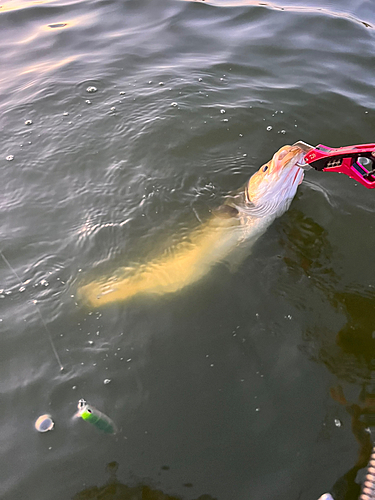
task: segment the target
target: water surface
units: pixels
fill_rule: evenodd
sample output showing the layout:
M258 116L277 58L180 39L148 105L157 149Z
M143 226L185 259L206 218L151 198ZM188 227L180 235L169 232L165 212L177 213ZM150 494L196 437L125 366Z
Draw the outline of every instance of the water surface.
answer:
M370 1L290 1L285 4L250 1L105 0L95 1L7 1L1 4L0 98L1 250L21 278L26 291L3 261L0 272L1 498L83 499L108 481L107 464L117 462L115 477L124 487L123 497L137 494L138 484L183 499L214 498L221 500L316 499L356 463L358 450L346 410L330 397L330 388L340 384L348 400L357 402L362 385L370 380L375 357L372 335L375 330L374 193L341 175L309 172L288 212L274 223L235 273L221 263L202 282L164 300L143 299L90 311L77 301L74 293L80 280L141 260L188 234L282 146L299 140L336 146L372 142L375 119L373 80L375 15ZM110 416L121 430L117 436L102 435L86 422L71 420L81 396ZM49 412L55 420L55 431L39 435L33 428L37 416ZM64 368L61 373L34 301L36 301Z

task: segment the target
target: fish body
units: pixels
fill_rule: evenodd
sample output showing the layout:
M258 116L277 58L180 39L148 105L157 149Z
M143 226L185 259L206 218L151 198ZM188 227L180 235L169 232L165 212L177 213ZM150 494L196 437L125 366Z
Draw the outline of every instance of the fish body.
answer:
M302 160L304 153L298 146L284 146L264 165L252 176L244 188L230 199L208 220L191 233L189 239L167 250L160 256L144 264L130 268L122 268L112 277L95 280L78 287L78 298L93 307L119 301L124 301L141 294L154 295L162 295L176 292L200 280L209 272L213 265L224 260L238 248L246 244L247 250L266 230L273 220L287 210L303 177L303 170L296 165Z
M78 412L73 417L79 417L95 426L96 428L105 433L112 434L116 434L117 430L116 426L112 420L106 415L87 403L84 399L80 399L78 405Z

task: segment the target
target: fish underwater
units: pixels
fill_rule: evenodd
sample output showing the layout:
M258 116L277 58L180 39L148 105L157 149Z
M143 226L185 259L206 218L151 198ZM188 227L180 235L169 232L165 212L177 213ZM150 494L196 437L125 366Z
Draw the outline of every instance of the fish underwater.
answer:
M254 174L243 188L229 197L223 205L216 210L208 221L203 223L191 233L188 239L168 249L161 255L144 264L121 268L113 276L99 278L79 286L77 292L78 300L94 307L111 303L129 300L138 295L149 295L158 296L174 293L202 279L216 263L221 262L235 253L236 249L245 248L247 256L252 245L266 230L271 223L288 209L304 176L304 170L298 166L305 153L299 146L283 146L277 151L269 162L265 164Z

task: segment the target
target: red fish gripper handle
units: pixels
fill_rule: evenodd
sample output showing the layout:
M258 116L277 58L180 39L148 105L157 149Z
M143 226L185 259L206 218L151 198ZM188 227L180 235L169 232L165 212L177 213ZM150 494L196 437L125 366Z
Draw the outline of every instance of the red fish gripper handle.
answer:
M357 181L369 189L375 188L375 143L349 146L337 148L331 148L320 144L308 152L304 157L304 161L316 170L328 172L336 172L345 174Z

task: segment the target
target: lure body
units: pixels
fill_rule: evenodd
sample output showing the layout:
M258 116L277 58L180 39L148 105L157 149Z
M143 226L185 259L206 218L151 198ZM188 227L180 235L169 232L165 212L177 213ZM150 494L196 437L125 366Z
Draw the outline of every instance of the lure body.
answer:
M101 431L110 434L116 434L117 430L116 426L112 420L106 415L87 403L84 399L80 399L78 403L78 412L73 417L80 417L84 420L92 424Z

